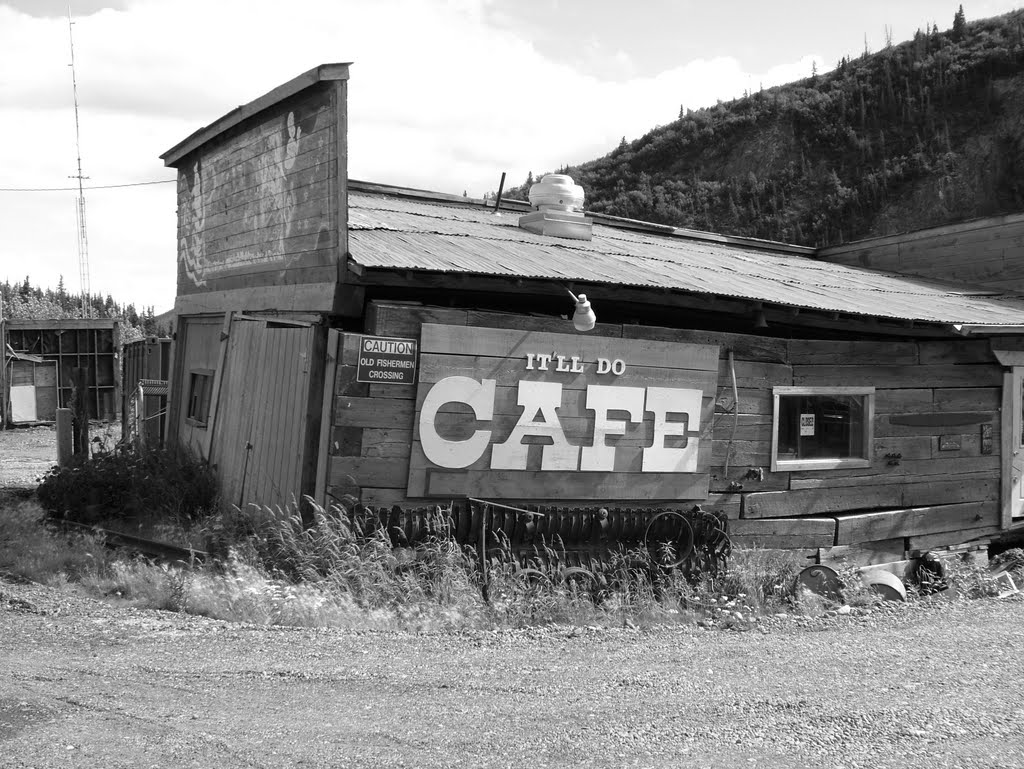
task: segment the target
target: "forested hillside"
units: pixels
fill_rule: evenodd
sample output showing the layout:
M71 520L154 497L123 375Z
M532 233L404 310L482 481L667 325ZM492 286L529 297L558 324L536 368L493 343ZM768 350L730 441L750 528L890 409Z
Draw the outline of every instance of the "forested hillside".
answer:
M11 284L9 280L0 284L0 305L4 318L58 319L83 317L81 296L69 294L65 289L62 277L56 289L33 286L27 276L23 282ZM151 335L165 335L168 329L160 327L152 306L143 309L141 313L131 303L124 305L116 301L109 293L105 298L98 295L90 296L87 304L89 317L117 319L120 323L121 342L125 342Z
M658 127L634 142L623 142L605 157L563 170L586 188L588 210L691 228L819 246L1024 209L1024 10L968 24L960 7L949 30L920 30L910 41L839 62L835 70L697 111L687 111L670 125ZM510 192L511 197L525 198L526 185ZM667 100L685 95L665 94Z

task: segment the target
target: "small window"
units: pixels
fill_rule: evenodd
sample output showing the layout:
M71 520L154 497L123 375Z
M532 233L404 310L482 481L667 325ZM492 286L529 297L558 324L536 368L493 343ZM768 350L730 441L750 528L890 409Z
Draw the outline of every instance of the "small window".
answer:
M205 427L208 419L213 376L213 371L191 371L187 409L187 421L191 424L201 427Z
M772 459L772 470L802 470L869 467L871 463L874 407L874 388L839 388L776 387L773 391L774 397Z

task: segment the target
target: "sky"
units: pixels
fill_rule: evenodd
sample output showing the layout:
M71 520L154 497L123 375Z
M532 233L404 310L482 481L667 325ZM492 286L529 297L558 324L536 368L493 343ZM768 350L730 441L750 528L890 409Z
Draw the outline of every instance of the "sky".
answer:
M158 157L200 127L323 62L352 62L349 85L349 176L357 179L479 197L496 190L503 171L512 185L544 172L605 155L619 143L677 119L681 107L696 109L767 87L832 69L840 58L909 39L919 27L950 28L958 0L700 0L160 0L71 0L71 28L67 0L0 0L0 279L56 288L62 275L68 291L79 292L76 135L70 42L73 33L81 164L85 194L91 292L162 312L174 306L177 237L173 171ZM1004 13L1022 6L1022 0L970 0L963 5L968 21Z

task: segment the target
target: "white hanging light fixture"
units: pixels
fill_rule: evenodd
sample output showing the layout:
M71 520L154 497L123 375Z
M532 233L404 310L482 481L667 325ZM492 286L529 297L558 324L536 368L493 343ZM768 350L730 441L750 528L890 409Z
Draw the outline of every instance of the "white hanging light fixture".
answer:
M593 310L590 302L585 294L576 295L569 289L568 294L576 304L575 311L572 320L576 330L582 332L593 330L596 324L596 315Z

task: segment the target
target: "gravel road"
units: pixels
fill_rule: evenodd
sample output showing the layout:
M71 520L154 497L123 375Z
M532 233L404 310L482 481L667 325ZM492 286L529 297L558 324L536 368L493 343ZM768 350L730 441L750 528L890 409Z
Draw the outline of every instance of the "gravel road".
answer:
M39 478L57 462L56 431L53 426L35 426L0 430L0 488L36 486Z
M52 589L0 580L0 767L276 767L280 766L409 767L1024 767L1024 599L916 604L812 620L771 618L761 630L742 632L694 628L606 629L557 627L526 630L427 635L260 627L154 611L117 607Z

